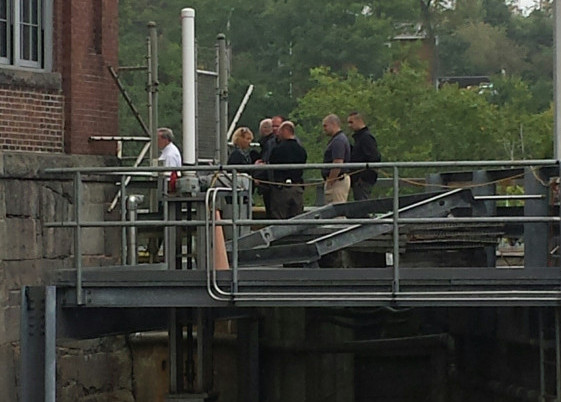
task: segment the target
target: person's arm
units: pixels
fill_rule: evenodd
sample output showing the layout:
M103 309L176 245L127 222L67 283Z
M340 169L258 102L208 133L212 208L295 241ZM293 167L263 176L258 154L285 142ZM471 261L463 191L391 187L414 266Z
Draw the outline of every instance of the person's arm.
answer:
M338 177L342 169L338 168L331 168L328 176L326 180L327 182L327 187L330 187ZM333 163L343 163L345 159L338 158L340 159L335 159L334 158Z
M345 145L340 142L334 142L332 152L333 158L332 163L339 164L344 163L345 151ZM341 168L331 168L327 177L326 180L327 187L330 187L341 173Z

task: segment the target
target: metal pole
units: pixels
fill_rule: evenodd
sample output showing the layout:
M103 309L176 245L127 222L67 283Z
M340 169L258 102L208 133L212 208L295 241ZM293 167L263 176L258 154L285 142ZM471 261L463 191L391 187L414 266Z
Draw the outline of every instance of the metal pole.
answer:
M56 286L47 286L45 289L45 320L44 325L45 337L45 368L44 372L45 390L45 402L56 402Z
M546 389L545 380L545 350L544 329L544 325L543 308L538 309L539 339L539 364L540 386L540 395L539 402L545 402Z
M557 0L554 5L555 11L554 34L555 51L554 64L554 81L555 85L554 94L554 102L555 106L554 115L554 158L558 160L561 156L561 78L559 69L561 68L561 5L559 1Z
M555 363L555 391L556 389L555 399L557 402L561 402L561 332L560 334L561 329L559 328L560 324L559 322L561 319L561 307L555 307Z
M79 305L83 304L82 289L82 269L81 246L81 228L80 224L81 216L81 172L76 172L74 179L74 210L76 226L74 240L74 252L76 271L76 303Z
M158 166L158 161L159 153L157 132L158 126L158 46L156 23L151 21L147 24L149 35L147 39L148 47L148 58L147 62L148 76L148 83L147 87L148 95L148 105L150 136L150 166ZM153 213L158 211L158 198L155 190L151 188L150 193L149 204L149 210ZM150 238L150 250L155 249L153 243L157 243L157 239Z
M394 280L392 288L394 293L399 292L399 228L398 224L399 212L399 178L398 167L394 166L393 185L393 242L394 240L393 249Z
M157 138L158 118L158 68L158 45L156 23L152 21L147 23L149 34L149 51L150 57L148 61L150 74L150 80L148 88L149 90L149 97L151 101L150 117L151 139L151 154L152 166L157 166L158 152Z
M129 236L128 240L129 248L128 256L129 254L129 265L137 265L137 247L136 243L137 228L136 226L129 226ZM129 221L132 223L136 222L137 214L138 203L142 202L143 195L132 195L127 198L127 204L129 216Z
M232 266L233 274L232 278L233 286L233 292L238 292L238 227L237 223L238 217L238 204L237 173L237 169L233 169L232 172L232 251Z
M226 38L224 34L220 34L217 36L218 46L218 67L219 103L219 139L218 143L219 159L220 164L226 164L228 158L227 141L228 119L228 74L227 61Z
M195 136L196 126L196 100L195 93L196 89L195 84L196 80L195 51L195 10L191 8L185 8L181 10L182 26L182 58L183 68L182 72L183 92L183 105L182 109L183 123L183 164L192 166L196 164L196 140Z
M146 78L147 106L148 116L148 127L150 139L151 146L150 157L150 165L154 167L154 161L153 150L157 148L157 142L155 142L154 131L154 124L152 119L153 115L152 110L153 110L152 81L153 83L152 72L152 50L151 39L149 35L146 39L146 52L147 50L146 59L147 71Z
M121 179L120 191L123 196L121 198L121 221L124 222L126 221L126 214L127 210L126 201L126 176L122 174ZM124 225L121 229L121 249L122 256L121 260L123 265L126 265L128 260L127 253L127 233L126 228Z
M228 141L230 141L236 125L240 118L246 106L253 91L254 87L253 85L250 85L247 90L245 95L233 119L227 132L227 137Z
M140 115L140 114L134 105L132 100L126 90L114 68L108 65L108 69L117 86L130 109L142 128L142 129L147 136L151 136L149 128L145 123Z

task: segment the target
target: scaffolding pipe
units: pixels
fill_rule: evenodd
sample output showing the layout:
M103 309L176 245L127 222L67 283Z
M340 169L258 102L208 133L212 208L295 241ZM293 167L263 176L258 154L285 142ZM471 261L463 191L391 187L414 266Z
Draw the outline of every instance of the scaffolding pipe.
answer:
M128 249L129 265L137 265L137 229L134 225L129 228ZM127 208L129 215L129 221L133 223L137 221L137 212L138 206L143 200L143 195L130 195L127 199Z
M150 73L149 78L149 84L150 114L151 144L151 166L158 166L158 156L159 156L157 140L158 116L158 45L156 23L150 20L147 25L149 33L149 50L150 54L149 65L149 69ZM151 205L152 210L153 205Z
M235 115L228 130L227 137L228 141L230 141L235 128L246 106L253 91L254 87L253 85L250 85L247 90L245 95Z
M80 171L75 173L73 187L74 185L74 211L76 227L74 237L74 254L76 270L76 303L79 305L83 304L82 279L82 257L81 234L81 224L80 226L81 219L82 185L82 180Z
M555 392L555 399L557 402L561 402L561 331L560 324L561 316L561 307L555 307L554 313L555 315Z
M226 164L228 159L228 153L227 146L228 138L227 134L228 124L228 77L227 60L226 39L224 34L219 34L217 37L218 55L218 82L219 106L218 110L219 116L218 120L219 128L219 134L217 138L217 152L216 159L221 164Z
M196 106L195 101L195 77L196 73L195 58L195 10L191 8L185 8L181 10L182 26L183 86L183 163L187 165L196 165L196 160L195 113Z

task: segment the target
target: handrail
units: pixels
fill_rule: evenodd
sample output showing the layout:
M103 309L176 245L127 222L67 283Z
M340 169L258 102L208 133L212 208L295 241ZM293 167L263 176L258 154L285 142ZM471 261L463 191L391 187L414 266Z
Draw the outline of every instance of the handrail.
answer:
M457 167L522 167L559 165L559 161L552 159L546 159L542 160L529 160L509 161L505 160L481 161L453 161L431 162L422 161L416 162L387 162L365 163L345 163L345 168L353 169L386 168L393 168L394 166L400 168L435 168L440 167L444 168ZM175 171L209 172L222 171L229 171L243 166L243 171L252 171L282 169L287 170L295 169L314 170L335 167L339 164L325 163L309 163L307 164L273 164L251 165L204 165L173 167ZM80 172L83 174L95 174L116 175L129 174L132 176L141 172L150 172L154 173L171 171L169 167L141 167L137 168L125 167L67 167L65 168L48 168L44 169L44 173L69 173Z
M352 169L369 168L393 168L393 210L390 217L384 216L373 218L273 220L239 219L237 204L238 200L237 173L238 165L210 166L184 166L176 169L183 171L213 172L220 171L232 171L232 188L220 187L210 189L205 198L205 220L178 221L174 220L140 221L135 222L117 221L83 221L80 208L83 177L90 174L121 175L121 190L125 197L123 184L125 176L135 177L149 173L155 174L168 171L166 167L118 168L93 167L87 168L45 168L44 173L71 173L74 177L74 221L54 222L46 223L44 227L75 227L76 300L77 304L83 304L82 281L81 229L89 227L121 227L123 234L126 227L178 227L205 226L207 285L208 295L215 300L224 301L325 300L345 298L352 300L376 300L380 301L413 300L417 297L427 300L426 295L439 300L450 300L450 297L482 297L486 300L495 299L500 300L532 298L548 297L552 300L561 300L561 293L556 291L491 291L487 293L483 291L407 292L400 291L399 256L399 226L405 224L465 223L561 223L561 216L523 216L495 217L489 216L467 217L425 218L421 217L407 218L399 217L399 168L483 166L490 167L540 167L556 165L561 169L558 160L533 160L529 161L471 161L350 163L344 166ZM238 255L237 242L238 234L236 228L255 224L268 225L307 225L311 224L348 225L370 225L393 224L393 278L391 291L375 292L313 292L304 294L297 292L240 292L238 286ZM232 277L231 290L227 291L219 286L210 251L215 240L211 240L217 226L233 226L232 257ZM233 207L233 219L222 219L217 223L214 214L219 193L232 193ZM297 169L308 169L329 168L336 164L299 164L244 166L244 170ZM524 194L520 195L498 196L491 195L477 196L479 200L495 201L501 199L543 200L544 196L540 194Z

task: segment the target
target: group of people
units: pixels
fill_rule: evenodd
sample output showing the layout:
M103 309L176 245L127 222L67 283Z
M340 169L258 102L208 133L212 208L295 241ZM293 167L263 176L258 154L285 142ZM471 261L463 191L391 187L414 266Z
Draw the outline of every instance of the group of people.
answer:
M250 151L250 145L253 140L253 134L249 128L241 127L236 130L231 138L235 147L228 160L228 165L239 164L305 164L307 160L307 152L296 137L294 124L278 116L261 120L259 127L260 135L259 143L261 149L260 153ZM263 197L267 218L278 219L286 219L297 215L303 212L303 196L304 190L303 169L280 169L259 171L254 174L254 178L259 190Z
M377 180L377 172L372 169L350 169L345 167L345 163L379 162L381 159L376 140L367 127L362 116L357 112L351 112L347 118L348 127L353 131L353 146L341 128L341 122L338 116L334 114L327 115L322 122L324 132L330 137L324 153L323 163L342 165L326 169L321 171L324 181L324 195L326 204L346 202L352 188L354 201L368 199ZM260 152L251 148L254 137L253 132L247 127L238 127L231 138L234 146L227 162L228 165L276 164L306 164L308 154L296 136L294 123L286 120L281 116L275 116L261 121L259 125L259 137ZM288 219L303 212L303 204L304 182L302 169L287 168L283 169L266 170L254 172L254 179L259 191L263 197L267 218L276 219ZM168 128L159 128L158 133L158 145L161 151L160 159L165 167L178 167L182 164L180 151L173 142L173 131Z
M354 145L352 147L341 127L341 121L337 115L331 114L323 119L323 130L330 137L322 162L343 165L321 170L324 181L324 194L326 203L346 202L352 187L354 200L363 200L368 198L377 179L377 172L372 169L348 169L343 164L353 162L379 162L381 159L376 140L367 127L362 116L357 112L351 112L348 117L347 123L353 132ZM254 139L252 131L247 126L236 129L232 137L234 148L228 160L228 165L261 164L306 164L308 154L295 135L295 125L290 121L286 121L279 115L261 121L259 125L260 139L259 137L260 152L251 149L250 145ZM288 168L262 171L254 173L254 178L263 197L267 218L278 219L287 219L303 212L303 169Z

